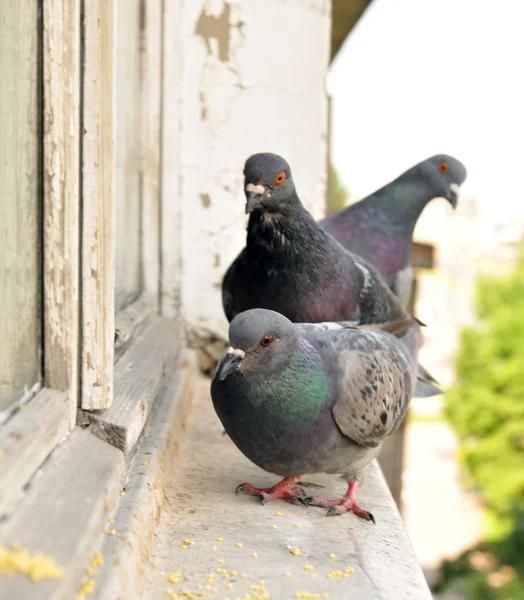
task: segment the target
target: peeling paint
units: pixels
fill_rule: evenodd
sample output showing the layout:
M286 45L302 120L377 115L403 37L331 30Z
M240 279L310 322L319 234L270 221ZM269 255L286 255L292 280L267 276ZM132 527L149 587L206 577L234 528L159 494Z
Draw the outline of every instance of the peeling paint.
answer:
M200 199L204 208L209 208L211 204L211 202L210 195L206 193L201 193L200 195Z
M224 3L222 13L217 17L207 13L205 9L202 10L195 28L195 34L203 37L205 41L208 54L212 54L212 48L210 42L210 38L216 39L218 44L218 57L220 61L225 62L229 61L230 43L230 25L229 20L231 7L229 3Z

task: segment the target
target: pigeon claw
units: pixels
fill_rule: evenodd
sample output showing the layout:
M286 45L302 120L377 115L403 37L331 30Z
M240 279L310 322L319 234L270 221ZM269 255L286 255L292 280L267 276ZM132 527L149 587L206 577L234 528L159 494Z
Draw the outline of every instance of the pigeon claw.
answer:
M356 480L352 480L349 484L348 490L345 496L340 500L328 500L318 496L310 496L304 499L309 506L317 506L327 508L326 516L334 516L341 515L346 512L352 512L358 517L364 520L376 523L374 516L367 510L363 508L357 503L356 496L356 492L357 484Z
M262 505L270 501L280 499L292 502L299 502L306 506L305 498L305 494L304 490L296 485L300 480L300 478L292 477L285 478L275 485L269 488L258 488L248 483L243 483L237 486L235 490L235 494L242 492L258 497Z
M350 508L346 508L341 505L336 505L330 507L326 513L326 517L342 515L345 512L353 512L355 515L364 520L373 522L373 524L377 524L376 523L374 516L368 511L359 507Z

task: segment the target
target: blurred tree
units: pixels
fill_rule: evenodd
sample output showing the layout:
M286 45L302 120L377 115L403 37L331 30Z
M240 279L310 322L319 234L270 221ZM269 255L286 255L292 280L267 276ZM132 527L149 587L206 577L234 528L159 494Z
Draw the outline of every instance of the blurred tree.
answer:
M328 189L326 207L326 216L338 212L348 205L349 201L349 195L348 191L341 183L337 172L334 166L330 163L329 171Z
M457 382L446 398L446 415L459 436L462 460L471 483L481 496L486 508L488 523L485 543L464 553L459 559L444 564L442 586L453 588L469 600L493 599L524 600L524 245L521 244L512 273L503 277L484 275L479 278L477 285L476 310L480 322L478 327L463 329L456 364ZM485 560L480 562L486 568L477 568L474 557L484 553Z

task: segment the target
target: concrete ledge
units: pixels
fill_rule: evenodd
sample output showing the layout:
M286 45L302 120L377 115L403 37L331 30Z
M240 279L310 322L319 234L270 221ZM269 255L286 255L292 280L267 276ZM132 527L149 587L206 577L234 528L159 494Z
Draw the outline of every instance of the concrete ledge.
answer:
M180 461L174 463L171 473L165 473L167 502L156 529L157 546L152 565L144 568L148 584L141 597L148 600L163 597L169 589L173 598L183 592L220 598L269 598L284 600L300 597L340 599L385 600L429 600L431 595L408 539L397 509L377 464L371 464L359 495L360 502L376 516L377 525L362 521L350 514L326 519L324 510L277 502L261 506L255 498L233 494L236 484L245 481L262 486L271 485L277 478L260 470L245 459L228 438L222 435L223 430L214 412L209 395L209 379L200 376L197 398L189 420ZM315 476L306 487L312 491L319 488L327 497L338 497L344 493L346 485L333 477ZM300 555L294 556L287 548L300 548ZM349 566L355 572L343 574ZM103 595L111 599L125 596ZM328 576L339 570L342 575Z
M104 565L100 568L96 577L96 590L92 598L103 600L113 600L141 598L145 572L151 562L151 555L154 549L156 532L166 498L166 480L176 467L193 398L196 373L196 359L193 353L184 351L173 378L166 384L157 397L145 428L137 446L137 451L130 466L125 487L125 494L122 498L110 527L116 530L116 536L104 537L99 550L104 558Z

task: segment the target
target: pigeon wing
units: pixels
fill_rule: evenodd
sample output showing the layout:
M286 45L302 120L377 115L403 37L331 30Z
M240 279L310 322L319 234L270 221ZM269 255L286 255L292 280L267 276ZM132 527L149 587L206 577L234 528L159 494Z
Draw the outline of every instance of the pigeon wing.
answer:
M338 393L332 410L335 421L344 435L363 446L376 447L388 436L398 429L407 411L414 386L414 376L411 359L405 347L391 335L382 332L342 330L333 334L331 342L332 348L330 353L335 362L335 375L338 381Z

